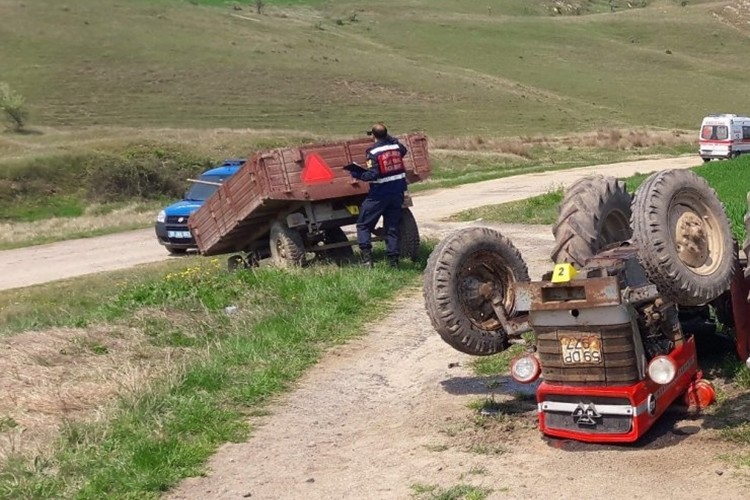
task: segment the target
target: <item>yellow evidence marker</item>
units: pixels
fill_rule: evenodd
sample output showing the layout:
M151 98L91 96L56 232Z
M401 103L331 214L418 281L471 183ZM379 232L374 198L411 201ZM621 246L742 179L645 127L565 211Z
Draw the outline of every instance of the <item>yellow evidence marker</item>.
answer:
M551 281L553 283L567 283L571 281L575 276L577 272L573 265L568 263L555 264Z

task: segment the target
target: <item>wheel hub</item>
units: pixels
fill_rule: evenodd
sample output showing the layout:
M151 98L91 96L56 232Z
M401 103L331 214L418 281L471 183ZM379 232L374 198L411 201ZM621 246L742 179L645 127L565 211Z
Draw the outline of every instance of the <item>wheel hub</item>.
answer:
M705 265L710 253L709 248L708 237L703 219L691 212L684 212L677 221L676 228L676 233L677 253L680 259L687 265L694 268L698 268Z
M508 297L508 277L503 275L503 262L495 255L485 252L479 252L470 258L465 266L459 273L458 284L459 297L466 315L477 327L487 330L495 330L501 327L492 304L496 296L504 297L504 302L511 302L505 305L508 311L512 310L512 297Z
M287 258L287 250L286 246L283 241L279 240L276 242L276 246L279 256L280 256L285 259Z

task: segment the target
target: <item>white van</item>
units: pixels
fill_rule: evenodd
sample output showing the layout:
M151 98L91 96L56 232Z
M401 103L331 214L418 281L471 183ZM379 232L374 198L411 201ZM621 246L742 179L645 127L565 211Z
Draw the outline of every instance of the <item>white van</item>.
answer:
M728 159L736 157L744 153L750 153L750 118L729 114L712 114L703 119L700 132L699 147L699 154L705 163L714 158L721 158Z

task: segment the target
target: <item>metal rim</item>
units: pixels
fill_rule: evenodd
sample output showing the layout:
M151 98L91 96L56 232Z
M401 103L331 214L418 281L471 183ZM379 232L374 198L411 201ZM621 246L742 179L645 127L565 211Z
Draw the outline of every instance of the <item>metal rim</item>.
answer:
M457 291L459 303L466 317L477 327L484 330L499 330L502 326L492 306L492 299L498 294L503 297L503 305L510 316L514 310L514 299L511 285L514 281L507 262L501 255L487 251L479 251L472 254L465 259L457 274Z
M277 251L277 255L282 259L287 259L288 255L288 249L284 238L277 237L275 241L275 246Z
M668 219L669 227L672 231L676 254L678 258L691 272L701 276L708 276L715 272L721 264L725 250L720 228L720 222L713 212L704 203L699 193L687 190L674 197L669 206Z

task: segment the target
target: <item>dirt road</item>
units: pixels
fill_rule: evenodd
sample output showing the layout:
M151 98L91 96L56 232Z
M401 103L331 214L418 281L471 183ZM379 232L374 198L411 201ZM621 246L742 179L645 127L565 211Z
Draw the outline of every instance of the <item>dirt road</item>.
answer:
M69 241L13 250L0 251L0 290L21 287L98 272L127 268L140 264L165 260L171 258L157 242L152 228L107 236ZM488 204L516 200L542 193L556 186L569 184L580 177L592 172L623 176L669 168L685 168L693 166L698 162L695 156L630 162L544 173L538 173L495 180L421 194L415 197L414 213L424 233L440 228L439 219L461 210Z

